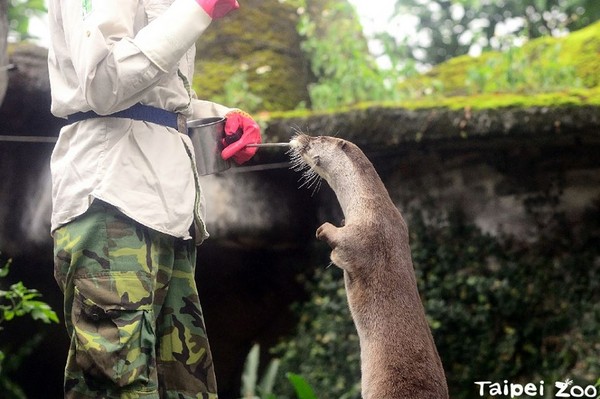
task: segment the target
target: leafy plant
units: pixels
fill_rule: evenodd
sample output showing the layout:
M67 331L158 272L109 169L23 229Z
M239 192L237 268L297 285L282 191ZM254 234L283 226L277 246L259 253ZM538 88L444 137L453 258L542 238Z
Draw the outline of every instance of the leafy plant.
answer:
M280 360L276 358L271 360L259 384L258 379L260 352L260 348L258 344L254 344L247 356L242 377L241 399L278 399L274 392L274 388L280 364ZM317 399L317 398L312 388L303 376L293 373L287 373L286 377L296 393L296 399Z
M559 36L567 31L574 31L590 24L600 18L600 4L595 0L513 0L493 1L471 0L397 0L393 18L411 16L415 22L414 33L409 36L390 53L390 58L403 58L410 57L428 65L435 65L454 57L478 50L505 49L513 46L520 41L546 36ZM387 40L397 41L390 33L382 33L379 38L387 36Z
M230 76L225 83L223 94L215 96L215 101L225 104L235 104L248 112L255 112L260 110L263 103L263 99L252 92L249 85L247 72L243 71L242 72L238 72Z
M314 392L312 388L305 379L301 376L297 374L291 373L287 373L287 377L293 386L295 390L298 399L318 399Z
M370 53L355 11L348 2L330 1L326 3L305 1L307 11L301 15L298 31L303 38L302 48L310 62L312 72L317 81L309 86L309 92L313 109L328 109L360 102L389 99L393 92L385 85L385 76L379 69Z
M291 372L301 374L315 390L321 399L360 399L360 351L358 337L348 308L341 270L335 267L315 269L313 278L306 282L307 290L312 295L307 302L297 305L295 309L299 314L299 323L295 334L273 349L273 353L281 358L281 367L283 374L279 377L277 385L285 397L294 397L293 386L286 386L284 376ZM322 251L323 258L327 256L326 252Z
M35 320L39 320L45 323L58 322L58 317L55 312L51 309L49 305L42 301L38 300L42 295L37 290L26 288L21 281L11 285L7 291L0 290L0 324L13 320L16 317L20 317L25 315L29 315ZM0 270L0 278L5 278L8 274L11 262L9 259Z
M37 290L26 288L22 282L13 283L7 290L0 290L0 332L4 328L2 324L13 320L18 317L28 315L35 320L41 321L45 323L58 323L59 320L57 314L51 309L49 305L38 299L42 296ZM0 349L0 388L8 398L24 399L25 395L21 388L10 379L8 375L11 372L16 370L22 362L42 340L41 334L35 334L33 338L10 355L11 361L9 365L5 367L4 362L6 355L2 349ZM8 258L0 268L0 278L7 278L12 260Z
M242 399L274 399L276 398L273 391L275 380L279 367L279 359L272 359L259 383L258 376L260 360L260 345L254 344L247 356L242 377L242 386L241 391Z
M29 25L31 17L40 16L47 12L44 0L9 0L8 16L10 29L12 34L17 37L18 40L22 40L30 38L29 29Z

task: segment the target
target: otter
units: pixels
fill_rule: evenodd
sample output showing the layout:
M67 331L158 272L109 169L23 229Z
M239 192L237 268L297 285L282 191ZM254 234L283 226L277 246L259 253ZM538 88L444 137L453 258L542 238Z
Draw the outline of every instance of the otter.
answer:
M407 224L391 199L388 192L372 164L356 145L346 140L327 136L314 137L299 133L290 142L292 165L297 170L305 169L305 176L312 185L319 176L326 180L335 193L343 211L345 222L341 228L326 222L316 230L317 239L325 241L331 248L330 261L343 270L346 293L350 310L359 338L361 366L361 390L363 399L440 399L449 397L444 370L431 333L419 295L411 257Z

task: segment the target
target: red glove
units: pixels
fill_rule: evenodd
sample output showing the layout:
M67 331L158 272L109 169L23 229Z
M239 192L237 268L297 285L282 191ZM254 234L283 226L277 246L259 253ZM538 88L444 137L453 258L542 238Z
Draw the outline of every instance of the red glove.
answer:
M225 160L232 158L237 164L241 164L253 157L257 150L257 147L247 147L247 144L257 144L262 142L260 128L250 115L243 111L239 110L233 110L226 114L225 132L226 136L223 140L224 149L221 153L221 157Z
M212 19L217 19L223 17L231 11L239 8L239 4L237 0L196 0L196 1Z

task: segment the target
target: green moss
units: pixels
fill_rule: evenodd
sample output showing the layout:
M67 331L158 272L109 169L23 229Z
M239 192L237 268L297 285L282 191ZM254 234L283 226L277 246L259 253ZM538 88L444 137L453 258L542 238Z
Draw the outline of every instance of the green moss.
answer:
M575 33L569 37L565 38L565 50L562 56L565 61L571 59L580 77L583 81L586 87L596 86L600 85L600 23L596 23L590 27Z
M398 89L408 98L417 98L434 94L447 97L460 96L477 93L492 93L507 92L528 93L560 91L575 87L592 88L600 84L600 22L599 22L561 38L546 37L534 40L519 48L511 49L505 52L487 52L478 57L463 56L457 57L435 67L429 72L417 78L408 80L399 85Z
M392 104L387 106L398 106L413 109L444 107L452 109L457 109L470 108L475 110L480 109L491 109L509 107L547 107L571 105L575 106L580 105L600 105L600 88L592 89L575 89L566 91L546 93L541 93L533 95L508 93L486 94L479 94L467 96L441 97L425 98L415 101Z
M267 3L257 0L249 0L244 3L244 12L235 14L230 18L214 21L210 28L203 34L197 44L196 71L193 86L199 97L246 109L250 112L265 110L270 111L295 108L309 101L307 86L309 82L308 70L300 48L300 38L296 30L298 19L295 8L289 4L280 2Z
M507 93L470 95L447 97L436 96L426 97L415 100L396 102L375 102L363 103L348 107L316 112L308 110L298 110L281 112L263 113L257 116L262 122L267 123L271 120L298 119L305 119L316 116L341 114L347 112L365 110L371 108L402 108L412 110L442 108L457 110L468 108L474 111L480 110L504 108L559 107L570 106L600 106L600 86L590 89L575 89L558 92L546 93L541 93L533 95Z
M211 60L207 60L197 64L193 82L193 87L197 94L200 98L213 100L222 93L226 80L231 76L239 72L239 65L229 64Z

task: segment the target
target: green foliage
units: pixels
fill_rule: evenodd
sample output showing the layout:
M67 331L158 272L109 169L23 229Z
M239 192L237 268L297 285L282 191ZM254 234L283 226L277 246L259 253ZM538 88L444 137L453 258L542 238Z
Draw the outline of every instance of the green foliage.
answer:
M16 36L18 40L23 40L31 37L29 33L29 22L32 17L41 15L47 12L44 0L9 0L8 16L11 33Z
M21 281L11 285L8 290L0 290L0 325L9 321L13 321L17 317L28 315L35 320L39 320L45 323L59 322L58 317L48 304L39 300L41 295L36 289L27 289ZM4 392L7 398L13 399L25 399L25 395L20 387L9 379L9 374L17 369L23 361L41 341L41 335L35 334L32 339L16 350L16 352L10 354L11 361L5 367L4 362L6 355L3 347L0 351L0 391ZM3 266L0 266L0 279L8 277L11 261L10 259L5 261ZM4 328L0 326L0 332Z
M238 72L234 72L224 83L222 93L214 96L213 101L223 104L233 104L249 112L255 112L261 110L264 102L262 98L252 92L248 80L248 75L247 71L240 71Z
M413 218L411 237L413 258L415 262L419 286L425 297L424 302L446 370L453 397L468 397L473 381L485 379L502 379L561 378L569 372L590 382L590 374L597 375L600 365L597 349L591 343L600 324L597 287L600 268L594 258L597 254L600 227L597 209L594 218L579 238L573 235L562 225L560 216L556 216L552 230L539 231L536 241L529 244L514 242L509 238L502 240L483 234L474 226L466 224L460 215L453 215L431 227L418 217Z
M241 399L277 399L277 397L273 392L274 387L279 368L280 361L276 358L271 360L259 384L258 383L258 378L260 354L260 348L258 344L254 344L245 360L244 371L242 377ZM300 375L292 373L287 373L286 377L296 393L296 399L317 399L312 388L304 378Z
M516 38L532 39L544 36L559 36L565 32L580 29L600 18L600 7L596 0L506 0L502 1L462 0L397 0L395 15L413 15L417 20L417 34L398 45L396 51L389 57L409 56L423 63L435 65L454 57L466 54L473 48L494 49L505 49L514 45ZM498 37L498 26L511 31L503 37ZM389 39L389 34L381 34Z
M594 88L600 84L600 78L597 72L600 68L600 58L596 56L600 48L600 22L562 38L542 38L534 40L519 48L511 48L503 52L490 52L476 58L465 56L455 58L437 66L427 73L400 83L398 88L408 98L431 97L447 97L478 94L519 93L539 93L562 92L579 88Z
M452 213L447 216L425 216L421 211L412 213L409 218L411 249L419 287L432 331L444 365L452 398L473 398L473 381L501 381L507 379L513 381L561 380L568 377L586 384L594 384L600 374L600 348L598 344L598 332L600 328L600 204L585 216L583 225L571 230L565 223L553 195L541 195L526 202L537 230L529 242L518 241L511 237L496 237L485 234L475 226L466 222L462 213ZM309 284L310 300L299 307L300 322L295 335L274 350L282 357L282 371L297 371L305 377L322 399L359 398L359 344L347 307L341 272L336 268L316 270L315 277Z
M328 109L360 102L390 99L393 92L387 88L385 82L386 75L380 71L369 51L358 18L354 9L347 1L330 2L324 4L314 3L308 5L308 11L302 14L298 28L299 32L303 36L302 48L310 62L311 69L316 79L315 83L309 85L309 92L313 109Z
M260 345L254 344L247 356L242 376L241 399L275 399L275 395L273 393L273 388L279 367L279 359L272 359L268 366L268 367L259 383L258 378L260 359Z
M42 296L36 289L27 289L21 281L11 285L8 291L0 290L0 324L10 321L17 317L29 315L35 320L39 320L45 323L58 322L58 317L54 311L46 303L36 299ZM0 277L6 277L11 262L7 262L4 267L0 268Z
M358 337L348 308L341 270L333 267L325 269L317 269L313 279L307 282L307 291L312 293L310 300L296 308L301 317L295 335L274 349L274 353L282 358L281 368L284 373L292 372L302 375L318 394L320 399L360 399L360 358ZM291 390L280 380L276 386L283 388L281 394L285 397L293 397Z
M288 373L287 376L288 380L290 381L294 388L298 399L318 399L314 392L312 388L303 377L297 374L292 373Z
M20 368L27 357L32 354L35 349L39 347L43 340L43 335L36 333L25 344L20 346L6 355L0 351L0 363L5 359L9 357L10 361L3 364L0 370L0 392L3 392L3 398L8 399L27 399L27 397L21 386L11 380L10 376Z

